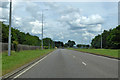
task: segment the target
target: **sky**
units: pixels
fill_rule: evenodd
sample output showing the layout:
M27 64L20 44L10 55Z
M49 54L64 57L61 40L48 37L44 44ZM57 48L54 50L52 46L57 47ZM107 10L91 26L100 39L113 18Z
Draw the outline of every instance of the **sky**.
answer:
M42 19L41 14L43 10L43 15L44 37L50 37L52 40L59 41L57 40L62 41L65 43L69 40L73 40L78 44L90 44L91 40L97 35L102 33L100 32L103 32L103 30L108 30L112 28L115 28L118 24L118 2L32 2L28 1L24 2L20 1L22 2L16 1L14 0L12 4L12 27L26 33L29 32L27 33L38 36L41 40L42 24ZM0 1L1 4L2 2L2 5L0 5L0 21L4 21L4 23L8 24L9 22L9 3L8 1L4 2Z

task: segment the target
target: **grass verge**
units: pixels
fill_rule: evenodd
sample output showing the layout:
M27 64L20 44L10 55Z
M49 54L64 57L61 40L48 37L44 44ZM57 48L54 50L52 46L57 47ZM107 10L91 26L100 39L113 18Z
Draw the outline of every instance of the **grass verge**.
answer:
M84 52L86 52L96 54L110 57L119 58L120 58L120 56L117 55L120 54L119 51L120 53L120 49L79 49L69 48L67 49L74 50Z
M11 54L11 56L9 56L8 57L7 52L2 53L2 75L4 75L22 66L25 64L30 62L36 59L49 53L53 51L55 49L46 49L44 50L29 50L17 52L12 51Z

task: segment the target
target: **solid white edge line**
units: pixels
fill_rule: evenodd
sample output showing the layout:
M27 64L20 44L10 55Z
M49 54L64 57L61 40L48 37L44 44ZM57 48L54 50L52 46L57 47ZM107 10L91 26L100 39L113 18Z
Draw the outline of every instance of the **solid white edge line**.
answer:
M84 62L81 63L84 64L85 66L88 65Z
M50 55L50 54L46 56L41 59L29 67L19 74L12 79L13 80L16 78L17 78L23 74L30 69L43 60Z
M111 58L102 56L91 54L87 53L90 55L95 56L101 58L112 60L116 61L120 61L117 59Z

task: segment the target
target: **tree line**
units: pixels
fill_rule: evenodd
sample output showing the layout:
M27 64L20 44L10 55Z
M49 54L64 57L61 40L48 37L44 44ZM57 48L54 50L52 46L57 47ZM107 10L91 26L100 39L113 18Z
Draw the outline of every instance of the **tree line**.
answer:
M90 45L82 44L77 44L77 48L90 48Z
M104 30L103 33L96 36L94 36L96 37L92 39L91 46L94 48L100 48L101 46L101 36L102 38L102 47L108 49L120 49L120 25L116 26L118 27L108 30Z
M20 31L17 29L11 28L11 42L13 43L15 41L19 43L20 44L29 45L36 46L40 46L41 44L41 39L40 41L39 37L30 35L29 33L25 33ZM0 24L2 24L2 42L7 43L8 43L9 27L10 26L3 24L3 22L0 22Z
M14 44L19 44L28 45L37 46L41 46L41 39L40 41L39 37L31 35L28 33L21 32L21 31L17 29L11 28L11 42ZM54 41L50 38L43 38L43 44L45 49L51 48L55 48L55 47L59 48L66 47L73 47L74 44L75 46L75 41L68 40L68 42L64 44L63 42L59 41ZM2 26L2 42L4 43L8 43L9 28L9 25L6 25L2 22L0 22L0 23Z
M103 33L96 36L94 36L96 37L92 39L91 45L92 48L100 48L101 46L101 35L102 37L102 47L108 49L120 49L120 25L116 27L116 28L108 30L104 30ZM16 43L25 45L40 46L41 46L41 41L38 36L35 36L31 35L28 33L21 32L21 31L17 29L11 28L11 41L12 43ZM69 47L74 47L75 43L76 45L75 41L69 40L68 41L68 42L64 44L62 41L54 41L50 38L44 38L43 41L44 48L53 48L58 47L56 48ZM4 22L0 22L0 23L2 26L2 42L4 43L8 43L8 42L9 26L4 24L2 23ZM89 48L90 46L88 45L81 44L77 44L77 47L80 48Z

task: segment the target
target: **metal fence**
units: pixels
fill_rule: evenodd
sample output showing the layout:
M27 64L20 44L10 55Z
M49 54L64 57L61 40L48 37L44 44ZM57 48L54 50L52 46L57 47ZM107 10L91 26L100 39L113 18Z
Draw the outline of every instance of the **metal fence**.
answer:
M36 46L24 45L19 44L17 45L18 51L25 50L33 50L40 49L40 46ZM0 51L1 52L9 50L8 49L8 43L1 43L0 41L0 47L2 51ZM14 47L12 43L11 48L11 50L14 50Z

